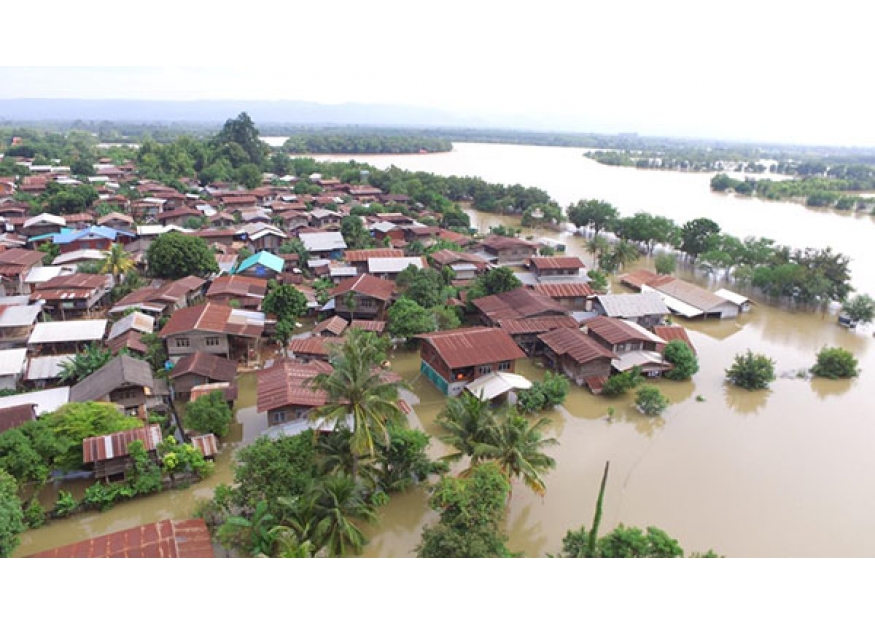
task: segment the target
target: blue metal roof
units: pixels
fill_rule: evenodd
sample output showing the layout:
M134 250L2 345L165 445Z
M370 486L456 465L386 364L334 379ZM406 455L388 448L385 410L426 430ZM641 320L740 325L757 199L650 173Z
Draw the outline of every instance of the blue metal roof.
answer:
M284 267L284 260L281 258L267 251L261 251L249 257L242 262L240 264L233 273L238 274L243 272L258 264L278 273L281 273Z
M64 244L73 242L85 237L94 236L115 241L119 235L136 236L131 233L103 226L89 226L88 228L57 234L53 240L57 244Z

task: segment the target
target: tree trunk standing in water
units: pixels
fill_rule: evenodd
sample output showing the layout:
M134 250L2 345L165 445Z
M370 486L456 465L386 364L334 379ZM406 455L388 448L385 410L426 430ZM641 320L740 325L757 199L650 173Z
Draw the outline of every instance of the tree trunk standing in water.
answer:
M589 536L586 557L595 557L598 529L601 521L603 500L609 469L609 461L606 461L594 515L593 524Z

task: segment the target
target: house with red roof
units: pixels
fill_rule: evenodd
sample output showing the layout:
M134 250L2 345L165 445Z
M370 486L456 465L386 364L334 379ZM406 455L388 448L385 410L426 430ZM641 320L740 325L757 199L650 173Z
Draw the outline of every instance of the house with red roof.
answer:
M341 281L330 293L334 299L335 314L350 320L357 318L362 319L384 319L386 312L394 294L395 288L395 283L365 274Z
M447 395L456 396L460 395L468 383L494 372L514 372L516 361L527 356L505 330L499 328L469 327L417 335L420 342L421 372L440 390Z

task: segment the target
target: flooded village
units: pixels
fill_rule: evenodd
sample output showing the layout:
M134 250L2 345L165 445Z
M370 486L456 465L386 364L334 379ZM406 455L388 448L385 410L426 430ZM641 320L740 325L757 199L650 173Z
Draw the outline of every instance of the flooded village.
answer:
M758 229L734 230L719 211L691 214L670 212L671 191L643 190L665 203L665 214L626 203L621 194L645 177L674 173L626 171L617 196L586 192L591 176L616 174L569 148L457 145L452 152L384 158L275 158L243 116L228 122L211 149L252 148L251 161L197 176L179 164L188 146L169 144L65 165L6 155L15 168L1 178L0 327L5 395L0 398L0 468L13 477L24 520L11 556L102 556L119 535L153 555L165 549L179 556L447 556L453 527L441 502L457 480L501 481L496 545L483 553L539 557L563 553L565 534L590 525L605 463L603 536L619 528L657 528L670 537L672 555L776 556L873 554L863 531L875 517L875 508L854 498L873 481L867 402L860 396L875 362L867 316L848 318L846 302L873 290L871 254L827 238L814 247ZM486 148L482 163L515 162L520 180L494 180L481 171L443 171L450 159ZM852 374L832 379L811 373L824 347L841 348L856 359ZM771 368L749 387L727 373L746 353L764 356ZM872 217L827 215L838 224L871 235ZM557 172L580 177L580 189L543 192ZM532 179L532 154L541 151L544 181ZM697 178L675 184L684 199ZM736 209L756 200L720 197ZM259 161L254 180L239 172ZM800 222L809 209L793 205Z

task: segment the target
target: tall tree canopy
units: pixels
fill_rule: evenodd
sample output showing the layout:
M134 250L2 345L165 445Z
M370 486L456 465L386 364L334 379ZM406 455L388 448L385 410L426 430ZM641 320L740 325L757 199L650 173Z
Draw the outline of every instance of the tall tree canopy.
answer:
M199 276L204 277L219 270L218 265L214 255L202 238L190 236L177 232L168 232L158 236L147 249L146 257L150 272L157 278L177 279L189 276Z

